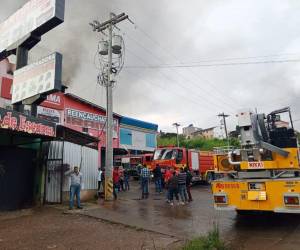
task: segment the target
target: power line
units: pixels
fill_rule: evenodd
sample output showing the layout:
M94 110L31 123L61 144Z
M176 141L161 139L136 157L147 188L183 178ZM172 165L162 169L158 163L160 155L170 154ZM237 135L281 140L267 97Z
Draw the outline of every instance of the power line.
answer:
M296 56L299 56L300 54L300 53L283 53L281 54L274 54L258 56L239 57L237 57L222 58L216 59L208 59L193 61L185 62L187 61L181 62L184 64L196 64L206 62L217 62L228 61L243 60L252 59L276 57Z
M135 26L136 30L137 29L153 43L158 46L161 50L163 52L169 56L173 58L181 64L181 61L177 56L170 52L171 51L167 48L164 48L158 41L154 39L145 31L140 27L136 25ZM218 94L219 94L219 97L227 96L227 100L232 100L230 101L234 102L229 96L228 98L228 93L222 93L212 82L202 78L199 74L197 74L190 69L188 69L190 73L192 73L198 81L199 79L202 81L207 82L209 87L212 86L213 92L209 93L209 95ZM201 88L196 84L195 85L203 91L207 92L207 89ZM229 104L223 100L222 102L231 107L232 107L231 104ZM175 72L178 74L178 73L176 70ZM150 50L151 54L153 53Z
M203 96L199 96L199 97L201 97L196 99L199 100L205 99L206 101L207 102L198 103L197 101L198 105L208 105L208 103L212 103L210 104L214 106L219 106L219 108L225 108L221 104L212 102L213 101L208 98ZM147 64L148 63L143 60L145 59L143 59L127 48L127 51L141 61L145 64ZM164 72L158 71L159 74L163 76L171 82L175 83L174 82L174 79L172 79L167 75ZM186 86L185 86L176 80L177 84L178 85L185 90L187 90ZM190 100L192 98L188 97L187 99L187 97L183 95L182 97L186 100ZM189 92L190 94L194 92ZM169 92L171 89L170 87ZM196 95L196 98L197 96L199 95Z
M161 89L162 89L168 93L169 95L172 94L180 98L180 100L183 99L185 99L184 100L197 105L197 108L204 108L205 104L204 106L203 103L201 103L191 98L185 98L187 97L179 92L174 91L174 89L170 88L165 88L165 87L155 83L155 82L149 80L143 79L139 81L143 81L149 84L152 86L154 85ZM137 75L137 74L129 71L125 71L126 73L130 73L134 78L135 80ZM205 110L207 110L206 108ZM128 49L127 50L128 52Z
M167 68L190 68L205 67L209 67L228 66L249 65L262 64L284 63L295 62L300 62L300 59L285 59L283 60L269 60L261 61L243 62L231 63L203 64L191 64L183 65L185 64L175 65L166 65L168 64L162 65L155 65L145 66L135 65L127 66L124 68L144 68L148 69Z
M152 53L150 50L134 39L132 38L127 34L125 34L127 37L133 41L142 48L155 58L157 61L161 61L161 58L160 58ZM198 88L207 93L208 96L213 96L214 94L214 92L209 92L205 89L204 88L200 88L200 86L196 84L193 84L193 82L181 74L180 74L176 71L174 71L174 73L182 77L186 82L190 82L191 83ZM221 109L225 107L220 105L222 104L214 103L209 99L205 96L197 94L198 97L199 95L199 98L207 100L207 102L209 102L214 105L219 105ZM140 60L143 61L144 64L149 65L149 63L145 62L146 61L139 56L138 56L133 52L131 50L127 49L130 53ZM219 99L219 101L228 106L232 110L234 110L231 105L225 102L221 99ZM161 74L165 76L165 77L173 82L175 81L172 79L163 72L158 72ZM176 80L177 84L181 86L182 86L182 88L186 89L186 87ZM219 98L214 98L217 99Z
M258 58L275 57L287 56L294 55L299 55L300 53L276 53L278 54L273 54L257 56L239 57L233 57L217 59L208 59L200 60L196 62L188 62L190 63L209 62L226 61L237 60L254 59ZM139 26L135 24L134 24L136 29L137 29L143 34L150 40L156 44L164 51L179 61L177 57L175 56L169 51L162 47L160 43L156 40L151 37L144 29Z

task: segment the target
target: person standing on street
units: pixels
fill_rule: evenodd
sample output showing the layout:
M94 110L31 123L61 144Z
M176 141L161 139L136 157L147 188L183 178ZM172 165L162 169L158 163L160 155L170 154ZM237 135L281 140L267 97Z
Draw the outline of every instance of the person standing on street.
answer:
M186 185L187 175L183 168L181 168L179 173L178 176L178 186L179 192L181 199L181 204L184 204L188 202L187 195Z
M142 199L147 199L149 195L149 184L150 172L146 165L145 164L141 170L141 176L142 192Z
M74 166L74 169L72 170L67 171L65 174L65 176L70 176L71 180L70 191L70 195L69 210L72 210L74 205L74 197L76 196L77 203L77 207L78 209L82 209L80 202L80 194L82 183L82 173L80 173L79 168L78 166Z
M170 193L169 184L168 186L169 181L172 176L172 174L170 168L168 167L165 172L164 177L165 187L167 192L166 193L166 201L169 202L170 202Z
M162 193L162 182L161 184L162 178L162 174L160 166L159 167L158 163L153 171L154 178L156 191L158 193Z
M100 166L98 169L97 179L98 181L98 197L100 197L101 188L102 184L101 185L102 179L102 170Z
M174 171L171 178L168 181L168 190L169 194L170 204L172 206L174 205L173 201L174 197L175 194L175 197L178 192L178 178L175 171Z
M101 181L103 193L105 193L105 168L102 168L101 179Z
M122 166L120 167L119 168L119 192L121 191L125 191L124 184L124 170Z
M118 167L114 167L113 174L113 194L115 201L117 198L117 191L116 191L119 187L119 179L120 181L119 171Z
M129 172L127 168L125 168L124 171L124 181L125 191L129 191L130 189L129 180L130 176Z
M185 169L186 175L187 173L186 184L187 192L188 196L188 200L189 202L193 201L193 199L191 193L192 176L192 175L189 169L188 168L187 166Z

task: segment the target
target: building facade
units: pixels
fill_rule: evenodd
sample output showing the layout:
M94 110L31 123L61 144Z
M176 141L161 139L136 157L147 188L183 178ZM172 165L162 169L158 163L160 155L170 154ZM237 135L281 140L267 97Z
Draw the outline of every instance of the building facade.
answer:
M157 145L157 135L158 125L127 117L121 117L120 122L120 146L130 152L130 154L140 154L152 152L154 151Z
M67 198L69 181L63 174L67 169L75 165L80 166L82 172L84 176L84 183L83 198L89 198L94 194L97 187L97 170L99 166L105 166L105 155L106 133L105 129L106 119L106 109L70 93L65 93L57 92L47 96L46 100L37 107L37 117L38 121L47 123L56 124L60 132L56 136L51 138L51 142L46 142L43 145L43 150L48 150L46 165L40 165L36 168L36 172L39 172L39 180L40 198L47 202L61 202ZM153 152L156 146L157 124L150 123L122 116L114 113L113 118L114 129L113 136L113 141L114 155L136 154ZM0 108L7 110L12 110L11 99L11 90L13 79L12 73L13 67L6 59L0 63ZM36 139L40 136L35 136L29 133L30 143L36 143ZM0 166L0 178L7 180L7 175L1 176L2 166ZM32 153L34 157L40 154L37 150ZM9 144L3 144L4 149ZM35 147L42 147L39 143ZM10 137L6 140L10 142ZM41 171L44 167L46 171ZM37 187L32 187L35 191Z
M191 135L192 138L198 138L196 137L208 139L217 138L216 129L216 127L210 127L212 128L203 129L193 132Z
M190 126L184 127L183 128L183 135L187 138L191 138L193 133L197 132L197 131L201 130L200 128L193 126L193 124L188 125Z

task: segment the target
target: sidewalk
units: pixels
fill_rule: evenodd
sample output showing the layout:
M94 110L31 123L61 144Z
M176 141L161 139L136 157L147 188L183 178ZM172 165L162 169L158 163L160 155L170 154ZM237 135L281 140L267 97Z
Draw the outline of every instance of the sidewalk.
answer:
M149 199L145 200L140 200L141 192L137 182L131 182L131 191L118 193L118 200L111 202L105 202L101 200L97 202L99 204L90 204L81 211L75 212L87 216L97 218L115 223L127 225L135 228L159 233L165 235L175 237L181 239L186 239L205 234L213 228L213 224L217 223L221 226L220 230L225 230L227 225L231 225L235 217L235 213L228 217L220 216L218 212L214 210L211 198L211 194L209 186L200 185L193 187L192 193L194 197L194 201L186 205L178 205L170 206L165 200L165 193L161 194L155 194L153 185L151 185Z
M211 230L215 223L218 227L221 235L235 249L299 249L300 240L299 242L300 215L260 214L251 216L241 217L237 216L234 211L216 211L213 207L211 191L209 186L199 185L192 188L192 193L194 201L187 205L174 205L173 207L166 203L165 198L165 194L155 194L153 184L151 186L149 199L140 201L141 193L137 182L132 182L132 189L128 192L123 192L119 193L117 201L109 202L98 201L97 203L87 205L84 209L75 212L86 216L132 227L136 229L159 233L167 237L183 240L189 239L205 234Z

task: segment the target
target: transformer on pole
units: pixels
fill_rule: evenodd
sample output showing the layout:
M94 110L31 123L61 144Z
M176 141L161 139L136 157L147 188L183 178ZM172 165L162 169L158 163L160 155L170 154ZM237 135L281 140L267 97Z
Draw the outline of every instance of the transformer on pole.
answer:
M104 31L108 30L108 39L106 40L104 39L99 42L98 47L98 52L100 67L100 73L98 76L98 83L106 87L106 134L105 175L105 200L108 201L113 200L113 131L113 94L112 90L114 86L115 81L113 80L114 76L118 74L121 70L124 64L124 60L122 51L124 48L124 44L123 39L121 36L113 34L113 29L116 24L128 18L128 16L124 13L117 15L110 13L109 20L102 23L96 20L89 24L93 27L93 30L105 34Z

